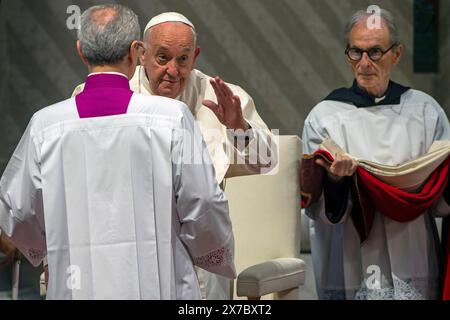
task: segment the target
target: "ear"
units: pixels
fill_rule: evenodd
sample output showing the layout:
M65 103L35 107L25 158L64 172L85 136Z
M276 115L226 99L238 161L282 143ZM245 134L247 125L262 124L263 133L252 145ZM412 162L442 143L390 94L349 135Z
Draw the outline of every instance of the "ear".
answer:
M201 50L200 47L197 47L194 52L194 53L193 68L195 63L195 62L197 58L200 54Z
M142 42L142 47L140 51L139 57L140 63L143 66L145 66L146 60L146 53L148 49L148 42L147 45L147 49L145 46L144 42Z
M134 53L135 54L137 53L138 41L135 40L134 39L130 45L129 49L129 53L130 55Z
M139 58L141 47L143 47L142 42L140 41L135 40L131 43L130 48L129 57L131 61L133 64L136 63L136 65Z
M395 49L395 51L393 51L394 58L393 59L393 64L396 65L400 62L402 56L404 51L404 47L403 44L399 44Z
M77 52L79 56L83 62L84 64L88 65L88 63L86 57L82 51L81 49L81 45L79 40L77 40L76 44Z

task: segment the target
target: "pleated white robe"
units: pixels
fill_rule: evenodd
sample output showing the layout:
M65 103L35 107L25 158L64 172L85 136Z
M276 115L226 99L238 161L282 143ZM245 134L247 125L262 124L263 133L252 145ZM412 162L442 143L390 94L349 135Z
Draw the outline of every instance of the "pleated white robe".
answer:
M346 214L338 224L332 225L325 216L323 196L318 203L305 212L312 218L310 227L311 235L311 248L316 279L317 291L320 299L436 299L439 295L440 267L438 242L434 216L448 214L448 208L441 198L439 202L441 210L432 209L412 221L405 223L396 222L377 212L369 238L362 245L349 214L352 205L349 201ZM335 141L346 152L359 158L387 165L398 165L425 154L434 140L450 140L450 128L448 120L443 110L434 99L422 92L414 90L409 90L403 94L399 105L383 105L361 108L357 108L351 104L334 101L323 101L314 108L306 119L303 134L304 147L305 153L313 153L322 141L329 137Z
M233 138L228 136L226 129L211 110L202 104L205 99L217 102L217 98L210 82L211 77L194 68L190 73L184 89L176 99L185 103L192 113L202 133L215 169L217 182L221 183L226 178L270 172L277 164L277 152L276 139L259 115L252 97L239 86L227 83L235 95L239 96L243 115L246 121L250 124L253 137L246 147L238 148L234 146ZM203 297L212 300L223 300L230 299L230 285L229 280L215 274L211 274L198 270ZM144 94L153 95L144 67L138 66L134 75L130 82L131 89L135 92ZM75 88L73 95L80 93L84 87L84 83Z
M172 99L133 94L126 114L97 118L79 119L74 98L43 109L34 115L10 161L0 182L0 228L12 238L15 244L34 265L40 264L44 256L48 256L49 272L48 299L200 299L200 291L193 263L213 272L229 277L235 276L232 254L232 233L227 202L216 181L213 167L204 143L192 116L185 105ZM205 161L198 162L199 154Z

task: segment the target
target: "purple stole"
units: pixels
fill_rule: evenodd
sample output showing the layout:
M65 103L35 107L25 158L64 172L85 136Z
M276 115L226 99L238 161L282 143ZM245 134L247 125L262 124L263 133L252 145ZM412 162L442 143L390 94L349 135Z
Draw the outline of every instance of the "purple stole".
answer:
M87 118L109 116L117 115L126 113L133 93L130 88L128 79L124 76L113 74L99 74L88 76L83 91L75 97L76 105L80 118Z

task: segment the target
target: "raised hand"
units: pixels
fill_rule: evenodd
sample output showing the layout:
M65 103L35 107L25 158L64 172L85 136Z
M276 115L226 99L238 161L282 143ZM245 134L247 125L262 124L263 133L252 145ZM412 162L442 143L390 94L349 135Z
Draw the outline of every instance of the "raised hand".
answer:
M243 117L241 106L241 102L238 96L234 94L221 78L216 77L209 80L215 92L217 99L217 103L210 100L204 100L202 104L212 110L222 124L228 129L241 129L245 131L249 129L249 125Z

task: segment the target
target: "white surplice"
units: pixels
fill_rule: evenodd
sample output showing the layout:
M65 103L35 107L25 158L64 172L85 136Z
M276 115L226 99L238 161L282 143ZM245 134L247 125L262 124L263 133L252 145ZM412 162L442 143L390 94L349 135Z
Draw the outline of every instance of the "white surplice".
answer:
M233 258L232 233L227 202L216 181L214 170L198 129L186 105L171 99L133 94L126 114L96 118L79 118L74 98L40 110L32 118L2 177L0 184L0 227L31 262L37 266L47 254L50 276L47 294L47 299L199 299L201 295L193 263L227 277L235 277ZM204 162L198 160L199 154L203 156Z
M266 173L277 165L277 148L275 139L264 122L258 114L252 97L239 86L227 83L230 88L240 99L243 117L252 128L250 141L245 148L235 148L232 136L228 135L226 128L209 108L202 104L205 99L217 102L217 98L210 82L211 77L194 68L190 73L184 89L176 99L183 102L188 106L201 130L215 169L217 181L220 183L226 178L238 176ZM229 280L217 275L204 272L200 270L198 271L203 297L207 299L220 300L230 299L230 285ZM144 67L138 66L134 75L130 82L130 88L135 92L144 94L153 95ZM80 84L74 91L73 96L79 93L84 89L84 84Z
M338 224L332 225L325 216L323 196L318 203L306 211L311 218L311 246L318 294L320 299L436 299L439 295L439 258L436 227L433 216L446 214L450 211L441 198L439 203L441 210L436 210L436 206L413 221L401 223L392 220L377 211L369 237L362 245L350 216L351 200L348 205L346 214ZM304 147L305 153L313 153L326 138L330 137L346 152L359 158L387 165L398 165L425 154L435 140L450 140L450 128L448 120L443 110L434 99L422 92L415 90L409 90L403 94L399 105L385 105L357 108L351 104L334 101L323 101L314 108L306 119L303 134Z

